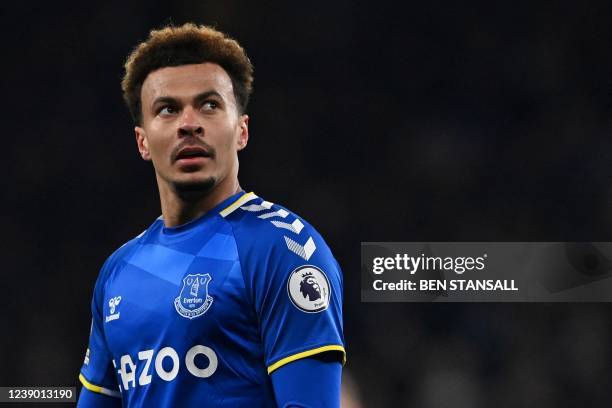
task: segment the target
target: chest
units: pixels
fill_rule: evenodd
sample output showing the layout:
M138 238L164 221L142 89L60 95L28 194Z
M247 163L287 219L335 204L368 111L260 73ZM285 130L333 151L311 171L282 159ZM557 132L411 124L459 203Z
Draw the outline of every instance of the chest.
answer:
M189 347L193 344L228 344L233 341L228 332L256 339L256 327L251 305L247 298L244 282L237 257L217 252L211 254L207 252L187 253L159 245L144 245L118 266L109 277L104 288L103 319L106 338L112 354L119 355L145 349L171 345L177 348Z

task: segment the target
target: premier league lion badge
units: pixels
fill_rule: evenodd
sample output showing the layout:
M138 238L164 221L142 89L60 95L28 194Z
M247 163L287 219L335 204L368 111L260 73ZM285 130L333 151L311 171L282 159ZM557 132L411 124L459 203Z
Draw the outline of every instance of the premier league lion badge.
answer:
M293 271L289 277L287 285L287 291L292 302L299 310L309 313L316 313L324 310L328 307L331 294L329 282L324 272L315 266L307 265L298 268Z
M213 302L213 298L208 293L208 284L212 279L209 273L205 274L189 274L183 278L183 286L179 295L174 301L175 309L180 315L189 319L193 319L202 315L208 310Z

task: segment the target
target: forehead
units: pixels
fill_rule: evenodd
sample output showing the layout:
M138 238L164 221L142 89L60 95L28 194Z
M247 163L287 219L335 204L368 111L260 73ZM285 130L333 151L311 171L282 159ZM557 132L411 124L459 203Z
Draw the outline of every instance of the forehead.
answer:
M213 63L203 63L201 64L193 64L161 68L150 73L143 83L141 93L142 103L151 102L157 98L162 97L188 98L204 92L213 90L217 92L226 100L234 102L232 81L225 70L217 64Z

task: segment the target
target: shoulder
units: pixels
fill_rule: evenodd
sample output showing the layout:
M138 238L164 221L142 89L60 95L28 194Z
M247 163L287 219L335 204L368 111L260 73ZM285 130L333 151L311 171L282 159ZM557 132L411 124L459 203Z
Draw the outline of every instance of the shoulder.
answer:
M124 262L128 260L137 248L145 243L152 231L158 228L161 222L161 218L158 218L145 230L136 236L132 238L113 251L111 255L106 259L100 271L99 280L106 280L111 273Z
M257 311L265 317L280 305L287 305L292 310L315 313L325 310L332 303L336 309L342 303L342 274L341 269L323 238L311 224L285 207L253 195L224 213L224 218L231 224L245 282L249 296L254 303ZM281 296L284 292L289 296Z
M331 253L323 238L312 225L303 218L285 207L266 200L252 193L245 195L233 205L224 210L220 214L227 222L231 224L239 251L251 251L255 250L262 255L272 255L276 253L280 255L285 252L297 260L308 261L312 258L322 255L331 257Z

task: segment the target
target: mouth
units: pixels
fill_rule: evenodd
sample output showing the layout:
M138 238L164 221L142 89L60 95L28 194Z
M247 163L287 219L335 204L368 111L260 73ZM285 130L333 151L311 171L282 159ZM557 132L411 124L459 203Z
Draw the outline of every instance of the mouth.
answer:
M191 147L186 147L180 150L175 157L174 161L180 164L193 164L204 160L208 158L212 157L211 153L205 149L196 145Z

